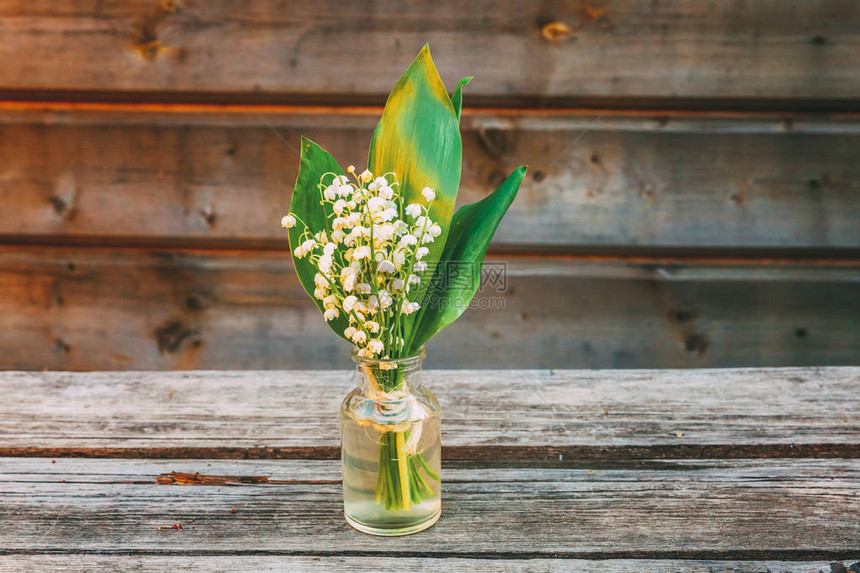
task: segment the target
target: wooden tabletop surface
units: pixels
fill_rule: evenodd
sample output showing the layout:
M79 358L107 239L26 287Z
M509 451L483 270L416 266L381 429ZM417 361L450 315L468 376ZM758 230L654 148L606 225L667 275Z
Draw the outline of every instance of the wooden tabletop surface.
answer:
M401 571L831 571L860 570L860 494L860 367L724 370L578 371L428 371L424 383L438 395L443 414L443 515L433 528L417 535L390 540L354 532L343 520L338 443L338 405L353 383L349 372L0 373L0 570L104 571L266 571L396 570Z

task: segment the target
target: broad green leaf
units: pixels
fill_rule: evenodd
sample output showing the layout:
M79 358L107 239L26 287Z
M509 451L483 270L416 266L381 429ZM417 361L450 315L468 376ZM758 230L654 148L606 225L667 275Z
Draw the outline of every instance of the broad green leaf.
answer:
M321 198L318 186L323 175L330 172L341 176L343 172L333 157L318 145L302 136L300 166L290 205L290 212L307 225L312 235L327 228L327 211L330 207L321 205ZM289 239L295 271L304 289L322 312L324 312L323 303L312 295L315 288L314 279L317 269L307 257L300 259L296 258L293 252L301 243L301 237L306 227L301 221L289 231ZM348 318L342 314L338 318L327 323L338 335L344 338L343 331L348 327Z
M526 166L517 168L498 189L481 201L461 207L454 215L446 245L416 318L408 351L413 352L438 332L453 322L465 311L475 294L480 282L482 264L489 244L501 220L515 197L526 172Z
M425 46L390 93L380 121L374 132L370 147L368 162L369 169L377 176L393 171L399 180L405 205L411 203L427 204L420 191L425 187L434 188L436 195L429 216L440 225L443 233L427 246L430 252L425 259L428 269L418 275L423 280L410 291L410 299L420 301L423 297L445 245L448 229L450 225L461 174L462 146L457 113L430 55L429 47ZM405 335L408 341L410 326L407 322Z
M462 89L471 82L474 76L469 76L460 80L457 85L451 97L453 108L454 106L455 113L459 121L461 113L462 103Z

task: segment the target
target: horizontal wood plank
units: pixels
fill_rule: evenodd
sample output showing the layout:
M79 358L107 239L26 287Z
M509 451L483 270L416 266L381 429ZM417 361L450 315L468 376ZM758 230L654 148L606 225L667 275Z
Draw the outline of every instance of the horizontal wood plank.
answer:
M545 248L762 248L857 249L860 245L860 208L855 198L860 187L860 164L855 160L860 142L860 119L855 117L707 114L678 114L553 112L521 113L501 110L467 115L464 119L464 172L459 201L465 203L481 199L519 165L529 164L529 176L494 240L495 246ZM101 106L15 107L0 108L0 201L11 207L0 211L0 242L118 241L126 243L261 245L287 249L280 218L287 210L298 163L297 148L301 133L327 147L342 164L362 165L379 109L263 108L248 109L131 107L119 112Z
M832 365L857 364L860 345L860 268L856 265L705 263L651 260L540 259L512 256L488 260L506 280L485 284L471 308L459 321L430 342L429 367L670 367ZM0 252L0 367L7 369L95 370L328 368L350 366L346 344L330 332L296 279L287 253L184 251L133 249L5 247Z
M860 367L723 370L603 371L528 370L464 371L431 370L424 373L424 383L438 396L444 413L443 436L445 460L480 459L496 465L543 462L552 467L581 467L580 457L623 459L632 452L644 457L687 457L705 451L725 457L839 455L860 457L860 428L855 415L860 407ZM352 372L338 371L139 373L43 373L0 372L0 455L156 456L265 457L315 457L332 455L339 443L337 413L340 402L354 384Z
M148 554L134 556L84 552L70 555L12 555L0 560L0 573L18 573L23 570L48 570L59 573L86 571L132 571L144 573L195 571L258 573L262 571L279 571L287 573L328 573L332 571L365 572L371 563L379 570L390 571L472 573L494 573L500 571L512 573L558 572L601 573L608 571L620 573L679 573L772 573L776 571L798 573L831 573L833 560L793 561L685 560L673 559L583 559L527 558L523 559L446 557L328 556L203 555L183 556L167 556ZM849 559L842 564L856 571L860 566Z
M250 5L223 0L151 2L133 0L105 3L96 0L68 3L53 0L36 3L12 2L1 7L0 77L4 88L40 89L177 91L297 94L351 94L380 97L388 91L422 45L429 41L448 86L464 75L477 76L469 95L541 100L582 96L855 98L860 90L860 76L856 58L860 13L853 2L841 0L736 3L678 0L662 2L608 0L599 2L579 0L527 3L513 1L435 2L362 1L344 5L268 0Z
M678 573L767 573L787 571L794 573L830 573L832 560L796 561L681 560L633 559L575 559L529 558L524 559L436 557L334 556L303 556L219 555L167 556L147 554L134 556L91 553L80 553L69 555L21 555L7 556L0 560L0 573L18 573L23 570L48 570L58 573L88 571L132 571L144 573L195 571L254 573L262 571L278 571L288 573L328 573L332 571L365 572L371 562L378 570L390 571L472 573L494 573L500 571L511 573L523 573L567 571L585 573L602 573L609 571L620 573ZM852 568L853 562L849 559L842 564Z
M848 559L860 553L858 520L834 518L855 515L860 507L860 460L688 460L657 462L645 469L631 466L608 469L443 469L443 513L440 522L422 534L398 539L381 539L352 532L343 520L339 462L301 460L251 461L4 459L0 467L0 518L6 526L0 532L0 543L5 551L48 552L121 552L139 554L216 552L234 554L402 556L442 557L449 556L607 558L776 559ZM267 483L252 485L170 485L157 477L175 470L201 474L270 476Z
M133 565L190 567L191 562L217 568L262 566L281 558L281 569L299 568L312 559L318 567L356 568L379 556L392 568L416 560L418 569L434 566L452 570L511 565L512 570L617 570L766 571L772 568L807 572L833 561L851 568L859 553L857 520L834 518L857 513L860 489L860 454L829 459L729 459L731 451L722 451L719 459L564 458L550 464L522 456L515 465L504 456L444 458L443 519L426 533L397 540L373 538L351 531L342 519L339 461L318 458L265 460L247 448L245 459L84 459L74 456L0 458L0 554L5 567L56 563L60 571L88 558L88 568L115 569ZM789 444L800 449L814 441L857 444L858 368L809 368L805 369L606 372L558 371L526 372L427 372L427 383L437 389L446 412L445 446L494 453L518 443L549 444L568 455L565 444L601 445L672 443ZM307 448L335 441L335 418L307 416L309 398L317 411L334 410L343 388L326 388L341 382L344 372L144 373L6 373L0 374L0 392L9 399L0 404L0 444L78 444L71 456L93 455L87 445L148 443L137 456L159 443L212 443L211 453L240 444L300 443Z

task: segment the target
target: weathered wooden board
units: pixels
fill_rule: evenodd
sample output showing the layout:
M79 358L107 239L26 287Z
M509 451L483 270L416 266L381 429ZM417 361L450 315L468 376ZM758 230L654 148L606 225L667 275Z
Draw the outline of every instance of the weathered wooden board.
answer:
M860 35L860 10L849 0L757 2L742 3L675 0L664 2L606 0L598 2L578 0L525 3L515 1L435 2L367 1L339 3L265 1L248 4L223 0L195 1L189 0L104 2L89 0L72 3L52 0L41 2L6 2L0 9L0 76L4 88L28 89L41 88L306 94L348 94L380 96L388 91L422 45L429 41L444 78L451 87L462 76L475 75L470 94L522 98L593 96L701 96L794 98L856 98L860 88L856 48Z
M354 555L490 556L632 558L636 557L752 559L833 558L847 559L860 553L860 523L848 517L860 511L860 459L668 460L641 467L635 462L614 468L566 469L443 468L443 517L434 527L419 535L397 539L381 539L352 532L343 520L339 461L286 460L274 461L167 461L6 458L0 468L0 518L6 526L0 532L0 544L5 549L32 552L116 551L142 553L226 552L243 553ZM213 485L170 485L172 479L155 480L174 471L204 474ZM265 484L226 485L218 476L269 476ZM158 529L182 523L182 529Z
M820 116L740 116L615 114L609 117L574 112L531 114L479 113L464 120L464 173L460 203L478 201L518 165L529 164L529 177L495 237L495 245L542 247L749 247L860 248L860 161L860 119L848 115L839 120ZM192 107L174 113L146 107L121 113L73 106L23 112L15 107L3 110L0 126L0 202L0 239L7 241L161 243L287 246L279 220L287 210L298 163L296 152L300 134L308 135L329 149L344 164L362 165L378 110L320 110L316 108L274 108L270 116Z
M0 572L15 573L22 571L50 571L58 573L88 571L133 571L143 573L197 571L240 573L258 573L262 571L278 571L288 573L328 573L332 571L365 572L370 567L380 571L397 571L471 573L495 573L502 571L509 573L547 573L565 571L584 573L604 573L608 571L619 573L769 573L780 572L803 573L831 573L833 560L797 561L749 561L727 560L634 559L492 558L425 557L411 556L401 557L373 556L303 556L219 555L167 556L147 554L134 556L122 555L105 555L93 552L68 555L14 555L0 559ZM856 572L860 565L852 567L853 562L849 559L842 564Z
M860 426L855 415L860 407L860 367L779 369L624 371L455 371L431 370L424 373L424 383L438 396L444 414L443 435L445 459L480 458L498 464L545 462L552 467L576 467L581 456L622 459L634 452L643 457L687 457L698 451L719 452L720 457L839 455L860 457ZM174 457L310 457L331 454L339 443L337 412L342 399L354 385L353 373L345 371L134 373L4 372L0 374L0 455L49 455Z
M333 442L335 418L308 416L309 399L318 412L336 407L337 397L314 393L329 386L339 396L344 372L52 373L0 373L0 454L16 454L3 446L17 442L32 445L25 457L0 457L0 571L29 569L148 570L206 568L210 570L360 570L371 562L376 569L555 571L840 571L860 560L860 524L841 517L860 510L860 457L856 418L860 368L809 368L805 369L605 372L560 371L520 372L427 372L427 382L439 392L446 412L446 452L459 449L461 456L446 455L443 467L443 518L420 536L383 540L356 533L343 522L339 461L327 458L326 445ZM623 444L669 444L687 440L695 445L722 444L713 457L573 457L567 443L607 449ZM305 459L270 459L242 445L273 446L280 440L307 448ZM526 455L509 458L519 443L546 444L565 455L553 463ZM135 458L157 457L158 443L172 446L172 459L94 459L141 443ZM206 444L216 458L238 446L245 454L235 459L195 459L181 444ZM799 452L747 452L764 459L733 459L742 447L784 444ZM816 443L844 447L831 458L803 448Z
M467 314L430 343L429 367L677 367L857 364L860 350L860 269L855 265L693 263L681 260L643 260L534 259L514 256L488 261L506 272L506 283L487 284ZM349 366L347 346L329 330L291 272L291 261L285 252L169 252L133 249L6 247L0 251L0 344L3 369L87 370L332 368Z

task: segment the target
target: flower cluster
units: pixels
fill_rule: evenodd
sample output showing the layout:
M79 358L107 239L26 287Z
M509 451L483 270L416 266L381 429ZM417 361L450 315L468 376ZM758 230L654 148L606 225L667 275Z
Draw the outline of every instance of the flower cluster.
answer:
M358 355L369 358L394 358L404 345L404 316L412 314L420 308L419 302L410 299L410 291L421 282L420 273L427 270L428 247L441 233L441 227L429 218L429 209L436 196L433 189L426 187L421 191L426 204L416 203L405 205L396 176L392 172L375 177L368 169L357 175L351 165L347 170L354 179L354 183L348 176L328 172L322 176L319 185L320 200L327 214L327 228L313 231L292 212L282 219L282 226L289 228L302 224L303 231L293 253L297 259L307 258L316 268L314 297L322 301L325 320L332 321L343 315L348 316L348 325L343 334L358 347Z

